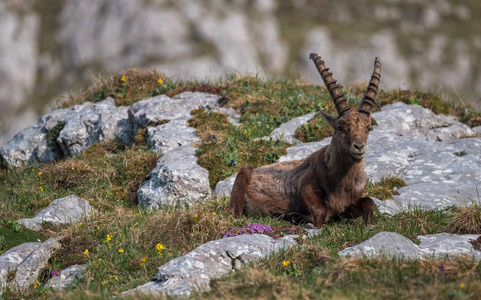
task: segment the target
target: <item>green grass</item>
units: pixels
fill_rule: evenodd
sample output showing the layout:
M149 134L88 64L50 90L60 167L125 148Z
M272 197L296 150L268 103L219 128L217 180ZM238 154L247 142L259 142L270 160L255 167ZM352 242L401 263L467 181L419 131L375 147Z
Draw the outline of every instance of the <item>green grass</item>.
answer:
M0 226L0 255L12 248L24 243L30 242L34 242L43 241L44 239L41 234L38 233L15 223L12 219L8 220L4 220Z

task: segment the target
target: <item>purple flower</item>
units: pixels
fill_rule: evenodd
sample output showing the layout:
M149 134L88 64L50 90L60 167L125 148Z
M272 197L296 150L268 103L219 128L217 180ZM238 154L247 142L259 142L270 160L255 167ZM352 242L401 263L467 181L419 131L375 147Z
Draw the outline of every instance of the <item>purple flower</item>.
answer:
M229 162L233 165L235 164L235 161L233 159Z
M216 137L214 133L211 137L213 139L217 138Z

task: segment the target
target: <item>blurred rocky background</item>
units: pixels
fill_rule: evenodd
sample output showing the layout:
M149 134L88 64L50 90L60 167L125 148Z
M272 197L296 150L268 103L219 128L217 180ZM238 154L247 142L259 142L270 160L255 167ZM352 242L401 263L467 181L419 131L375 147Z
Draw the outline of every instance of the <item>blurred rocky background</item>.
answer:
M341 83L348 84L355 80L368 80L371 73L374 57L379 55L383 64L382 88L389 89L397 87L419 89L436 92L453 102L462 102L481 108L481 1L475 0L278 0L0 0L0 145L48 110L56 97L86 85L92 72L117 72L130 67L155 68L168 75L181 78L217 78L230 72L253 73L268 76L303 77L317 84L321 84L319 77L307 56L311 52L318 52L325 60Z

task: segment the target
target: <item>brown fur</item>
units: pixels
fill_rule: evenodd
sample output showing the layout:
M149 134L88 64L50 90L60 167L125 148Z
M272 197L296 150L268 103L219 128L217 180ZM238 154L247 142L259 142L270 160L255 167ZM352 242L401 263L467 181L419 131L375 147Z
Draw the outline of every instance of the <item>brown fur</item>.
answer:
M334 128L334 132L331 143L302 160L298 160L278 163L254 169L250 167L243 167L237 177L233 188L230 206L230 212L237 216L243 213L248 216L283 216L294 221L313 222L315 227L320 227L333 217L341 215L352 217L362 216L365 223L369 224L373 222L374 203L369 197L362 197L369 180L364 171L364 157L371 120L369 106L361 111L350 111L350 106L348 111L344 110L338 118L333 117L321 111L321 114L330 126Z

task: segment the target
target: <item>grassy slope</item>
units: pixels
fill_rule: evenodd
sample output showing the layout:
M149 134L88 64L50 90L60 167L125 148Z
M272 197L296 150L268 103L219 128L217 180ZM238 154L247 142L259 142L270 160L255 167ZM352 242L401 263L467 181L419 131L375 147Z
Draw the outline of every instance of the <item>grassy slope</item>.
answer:
M42 238L61 235L64 248L51 259L48 267L40 276L39 281L48 280L50 272L77 263L87 263L88 267L83 280L72 290L58 295L37 285L21 296L9 290L3 296L7 298L28 297L49 298L102 298L111 296L145 283L155 274L156 268L171 259L184 254L207 241L219 238L230 228L252 222L280 226L290 225L282 220L269 218L253 219L243 218L233 219L226 211L230 199L215 199L188 210L170 207L154 212L138 209L135 194L142 180L153 166L158 155L149 151L144 144L143 133L139 132L135 145L123 146L113 142L95 145L78 157L9 171L0 170L0 200L0 216L5 229L12 230L11 221L32 215L55 199L74 193L90 201L99 212L72 226L53 226L45 223ZM449 212L433 211L429 212L413 211L390 217L376 213L376 223L366 228L360 220L343 220L327 224L319 237L305 241L303 246L280 253L214 283L212 291L195 297L228 298L280 298L345 297L429 298L433 295L443 298L470 295L480 290L481 268L467 258L452 262L430 260L422 263L394 261L385 259L341 260L336 256L339 249L358 243L382 231L394 231L413 239L416 235L442 232L481 233L481 207L474 206L466 209L453 209ZM323 108L332 113L334 108L325 89L299 81L279 79L263 80L253 77L232 77L216 82L177 82L157 73L143 70L130 70L125 73L99 78L87 90L66 97L60 105L67 106L87 101L96 101L112 95L118 105L126 105L159 94L174 95L183 91L201 91L221 94L223 103L242 112L241 126L229 125L224 115L198 110L193 111L190 125L196 128L202 141L199 147L199 163L209 170L211 185L235 172L245 163L257 166L271 163L284 153L289 144L270 141L252 141L257 137L263 137L286 120ZM436 112L454 114L465 122L480 115L466 107L462 109L448 104L435 95L409 91L382 91L379 96L379 107L397 100L422 105ZM370 186L366 194L384 199L392 197L392 188L405 184L400 178L391 177ZM356 106L364 87L360 85L345 88L350 103ZM304 140L309 141L321 138L322 126L311 123L303 126L311 131ZM19 243L39 238L26 236ZM438 271L441 264L446 271ZM10 243L3 251L15 245Z

